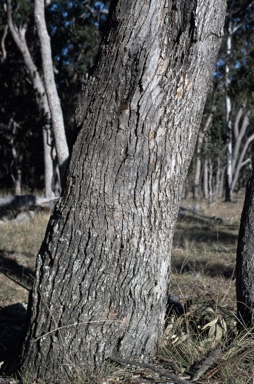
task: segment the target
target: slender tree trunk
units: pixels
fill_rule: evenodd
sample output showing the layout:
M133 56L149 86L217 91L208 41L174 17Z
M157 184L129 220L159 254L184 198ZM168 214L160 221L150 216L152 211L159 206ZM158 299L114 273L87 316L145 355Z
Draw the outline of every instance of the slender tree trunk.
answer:
M217 164L216 175L216 180L215 193L214 191L215 198L221 197L221 182L223 170L223 168L221 164L221 158L219 157L218 156L216 160ZM222 187L223 189L223 184Z
M45 88L44 86L38 70L34 63L27 44L26 37L26 25L17 29L17 28L13 21L12 12L13 12L12 7L11 0L7 0L7 13L8 25L12 35L13 39L21 53L28 72L34 88L36 92L36 98L38 106L43 115L43 117L46 122L43 127L44 162L45 193L45 197L51 198L54 194L53 175L54 177L53 165L53 161L51 153L53 147L51 135L51 115L47 97Z
M238 242L236 268L236 280L237 302L237 309L240 326L248 326L254 324L254 278L253 280L254 272L254 169L247 185L243 210L242 213Z
M208 181L209 197L209 203L212 203L214 195L213 184L213 162L212 162L211 158L209 158L208 163Z
M13 160L11 163L11 170L12 168L11 176L13 180L14 184L15 191L15 195L21 195L22 187L21 189L22 183L21 158L23 158L19 155L19 151L17 148L16 137L18 124L15 122L13 118L11 118L8 125L10 130L11 130L11 136L9 142L11 149Z
M51 198L55 197L54 188L54 169L52 156L52 152L53 144L51 131L49 126L47 130L47 125L45 125L43 131L43 135L44 157L44 179L45 197L50 198Z
M234 140L235 142L233 151L232 164L232 173L234 176L235 172L237 163L239 158L239 154L243 139L246 133L247 128L249 125L249 111L247 111L242 107L240 107L237 114L236 115L234 125ZM241 120L242 122L241 127L240 124Z
M199 200L200 199L200 195L201 177L201 167L202 163L201 162L201 158L199 154L198 153L198 147L197 150L197 154L195 170L194 181L193 196L195 200Z
M252 161L250 160L252 159L245 159L244 161L244 158L249 147L252 142L253 144L254 138L254 134L252 134L247 140L245 143L244 147L242 149L241 154L239 157L236 169L235 168L235 173L234 178L232 184L232 188L234 189L238 180L241 168L245 165Z
M199 131L196 148L196 163L194 181L194 199L198 199L200 198L201 184L201 165L202 167L201 154L202 147L204 140L205 136L211 124L213 115L215 109L214 105L212 109L207 118L206 122L202 131Z
M226 163L225 194L225 201L232 201L232 177L233 179L232 170L232 164L233 144L232 142L233 138L232 129L233 129L232 118L232 104L231 97L229 93L229 88L231 81L229 74L230 70L229 65L226 61L225 76L226 102L226 113L227 135L227 148L226 157L227 165ZM227 46L227 57L230 57L232 52L232 27L230 22L228 27Z
M89 87L82 100L77 116L81 129L74 147L68 173L67 186L51 218L45 239L37 258L36 276L31 303L31 318L23 355L23 369L48 382L53 378L65 381L75 375L76 366L83 370L89 365L94 369L113 355L149 360L153 357L159 345L163 330L167 296L169 292L170 256L174 227L178 211L182 188L194 148L208 87L218 51L225 12L225 1L217 0L209 1L199 0L195 3L179 0L174 3L151 1L118 0L111 3L109 22L110 29L104 38L94 75L89 81Z
M44 0L35 0L35 20L40 42L43 71L45 83L45 88L50 109L57 156L60 172L62 186L64 183L67 163L69 156L69 151L66 138L63 116L55 81L54 74L52 57L50 39L47 30L45 18L45 7Z

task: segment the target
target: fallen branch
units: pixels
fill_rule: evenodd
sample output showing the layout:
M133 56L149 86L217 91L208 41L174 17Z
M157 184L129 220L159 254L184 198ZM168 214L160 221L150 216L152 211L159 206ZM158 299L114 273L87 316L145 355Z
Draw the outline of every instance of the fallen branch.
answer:
M49 198L40 197L32 195L19 195L17 196L4 196L0 197L0 218L7 218L7 221L10 217L12 219L17 216L17 213L21 212L34 210L39 208L43 210L44 209L48 210L53 208L59 198L47 199Z
M195 216L207 219L214 220L218 221L224 224L228 223L227 222L226 220L222 218L217 216L213 216L202 214L195 209L190 208L186 208L182 206L180 206L179 209L179 213L180 215L186 213L186 212L189 213L193 214Z
M160 374L160 375L170 379L174 381L175 383L180 384L189 384L193 383L191 381L187 381L183 379L180 378L174 374L150 364L140 362L131 360L128 360L116 357L111 357L112 362L116 362L122 365L131 365L136 366L141 368L145 368L153 371Z
M217 359L220 353L221 353L222 347L219 345L216 349L211 352L209 356L205 359L201 366L195 374L193 378L193 382L194 382L200 379L201 376L209 369L210 369Z

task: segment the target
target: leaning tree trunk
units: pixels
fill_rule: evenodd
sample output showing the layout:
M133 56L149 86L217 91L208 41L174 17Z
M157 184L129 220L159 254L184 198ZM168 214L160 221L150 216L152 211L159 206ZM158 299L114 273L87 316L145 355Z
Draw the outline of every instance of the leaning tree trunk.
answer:
M237 309L240 326L248 326L254 323L254 169L247 185L243 210L242 212L240 228L239 232L237 253L236 272Z
M74 374L77 367L83 369L89 365L94 369L113 354L125 358L131 356L148 360L153 357L159 345L163 330L170 270L170 257L173 232L178 210L182 187L194 148L203 109L220 41L225 11L225 0L219 0L190 2L178 0L171 4L165 1L120 0L112 2L109 14L109 31L102 42L95 70L84 93L77 115L81 129L74 147L68 173L67 186L51 218L44 241L37 258L36 277L32 295L30 325L23 354L23 372L28 371L48 382L54 378L66 380Z
M63 115L61 106L56 86L53 67L53 62L49 35L47 31L45 16L45 5L44 0L35 0L35 20L40 43L42 63L45 84L45 88L52 121L53 131L58 163L60 172L61 185L64 186L67 163L69 156L69 151L65 131Z

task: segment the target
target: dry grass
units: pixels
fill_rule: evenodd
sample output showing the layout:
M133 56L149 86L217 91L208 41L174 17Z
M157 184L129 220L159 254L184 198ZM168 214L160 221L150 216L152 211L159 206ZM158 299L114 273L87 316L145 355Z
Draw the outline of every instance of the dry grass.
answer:
M0 238L1 249L5 251L11 252L15 252L20 253L34 257L38 251L45 233L46 226L48 222L49 218L49 214L39 210L36 214L34 219L26 223L22 224L9 224L1 225Z
M205 202L200 204L200 212L207 215L221 217L224 221L200 217L187 213L179 218L176 228L172 257L172 269L171 284L172 292L179 297L183 304L187 303L184 315L177 317L174 313L170 316L164 339L160 349L158 361L164 369L170 368L178 376L194 382L208 384L245 384L254 382L254 331L246 330L239 335L236 325L235 311L236 305L234 272L238 230L244 195L240 194L233 203L219 202L209 206ZM0 256L0 268L9 269L8 273L13 274L16 279L23 284L29 286L30 282L26 275L32 275L35 261L35 256L39 249L49 216L39 213L31 223L20 225L7 225L1 227L0 238L1 245ZM126 384L146 382L141 377L150 378L150 382L167 382L159 376L140 368L109 366L94 374L77 370L77 378L74 384L114 384L119 383ZM10 281L5 275L0 275L1 288L0 299L0 306L27 300L27 290ZM200 367L204 369L204 363L207 359L213 362L203 372L199 372ZM195 203L191 201L183 201L183 205L190 208ZM28 378L23 383L30 384L34 382ZM16 272L11 270L16 265Z
M222 201L212 205L201 204L200 210L203 214L222 217L224 222L214 219L202 218L189 213L179 218L176 229L172 257L172 267L171 288L181 301L188 304L183 315L179 318L173 313L170 319L161 348L161 354L176 365L179 375L198 383L225 384L245 384L254 382L254 330L245 330L239 333L237 329L235 288L235 280L234 273L238 232L244 196L242 193L233 203L226 203ZM198 374L200 367L203 373ZM192 202L188 201L190 207Z
M42 242L49 217L49 213L38 212L32 221L22 224L9 224L1 225L0 230L0 283L1 287L0 294L0 307L13 304L19 302L27 302L28 296L28 290L26 289L31 287L35 264L36 255ZM16 281L22 285L17 284L15 281Z

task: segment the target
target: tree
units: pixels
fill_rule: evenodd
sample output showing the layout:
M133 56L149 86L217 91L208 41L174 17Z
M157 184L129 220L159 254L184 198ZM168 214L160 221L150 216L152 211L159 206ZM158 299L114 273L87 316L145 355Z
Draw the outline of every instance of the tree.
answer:
M243 0L239 8L239 1L229 0L223 40L213 78L213 85L212 90L208 97L203 120L189 178L193 179L194 198L200 198L202 189L204 198L211 200L224 196L227 201L231 201L232 193L241 188L243 180L245 186L248 170L246 166L250 164L251 156L251 148L254 138L252 125L253 83L253 51L254 47L252 38L254 14L254 1Z
M17 141L19 148L19 167L22 173L22 185L28 190L41 189L46 185L45 191L48 196L52 193L52 186L55 193L59 177L55 179L53 171L48 177L43 178L43 154L42 139L44 133L44 144L49 161L44 163L51 165L51 171L55 168L56 160L51 158L52 152L50 129L51 127L43 111L39 90L35 91L39 82L36 82L34 90L32 83L40 77L45 89L45 83L42 73L38 36L34 22L34 5L24 1L19 1L18 6L12 2L9 7L12 25L16 36L16 41L21 39L20 31L23 31L23 42L18 41L19 46L30 55L30 59L36 67L38 75L30 79L21 53L11 35L7 20L7 6L6 1L2 0L0 10L0 29L1 43L0 48L1 106L0 115L5 127L10 126L10 121L16 120L17 134L11 139L12 143L18 136L22 136L22 141ZM100 35L99 31L103 26L103 21L94 8L93 2L89 1L84 4L79 1L68 2L67 0L61 0L56 2L52 1L46 8L46 15L47 27L51 40L55 80L61 101L68 144L71 149L77 133L74 127L74 112L81 86L81 81L91 64L99 43ZM6 148L6 128L0 130L0 151L2 161L0 165L0 185L6 189L13 186L13 180L17 181L10 164L16 162L12 155L13 145L8 141ZM106 14L105 4L103 4L104 18ZM37 95L37 107L33 101ZM88 4L92 12L87 11ZM44 88L43 96L47 99ZM12 134L9 128L8 137ZM61 114L57 113L57 118ZM29 137L29 141L24 139Z
M254 170L253 170L247 185L245 199L241 219L238 241L236 267L236 282L237 304L237 310L240 328L241 327L249 326L254 324L254 282L253 278L254 274L254 264L253 260L254 248L254 234L253 230L254 226Z
M155 0L149 2L120 0L111 2L107 31L102 42L93 74L88 80L77 113L77 121L80 131L71 156L66 188L50 220L45 238L37 258L36 277L30 304L29 327L22 356L23 370L49 382L74 377L75 367L95 369L113 355L151 359L157 350L163 331L167 297L169 293L170 255L173 234L183 184L193 152L204 105L222 34L226 3L222 0L166 3Z
M233 52L233 40L237 40L238 35L242 35L245 40L246 38L246 30L250 31L250 26L253 30L254 10L254 2L243 1L242 7L236 9L236 3L234 0L230 2L230 6L228 12L229 15L226 19L225 27L226 33L226 49L225 72L226 119L227 129L227 150L226 157L227 161L226 172L225 199L227 201L231 201L234 183L233 176L234 176L233 157L233 123L232 119L233 111L233 100L231 86L231 82L235 80L232 71L230 68L230 59L235 59ZM242 55L243 53L245 57L248 50L246 43L245 47L240 46L243 50ZM243 66L238 62L233 62L233 66ZM234 34L237 37L234 39Z
M12 1L7 0L6 7L8 26L11 32L13 38L17 46L21 53L34 88L38 105L44 116L43 134L44 154L45 185L45 193L46 197L50 197L54 196L53 188L54 170L52 154L53 142L51 126L51 115L50 108L43 80L41 77L37 67L34 62L27 44L26 36L27 30L27 22L22 23L19 27L13 22L13 16Z
M51 48L50 39L47 29L45 17L45 6L44 1L39 0L35 0L35 20L37 28L41 50L42 64L45 84L45 88L52 121L52 129L54 136L54 140L56 149L57 159L60 171L60 175L61 185L63 186L65 178L66 169L69 156L69 150L66 137L62 110L59 99L55 80Z
M6 47L7 57L0 64L1 87L0 98L0 102L1 106L0 115L1 122L0 127L0 155L1 159L0 168L0 184L2 188L12 188L14 184L16 193L20 192L18 184L21 176L22 180L22 187L42 189L44 185L42 176L43 174L43 155L42 140L41 119L34 97L34 91L32 86L28 79L20 54L16 48L9 33L6 42Z

